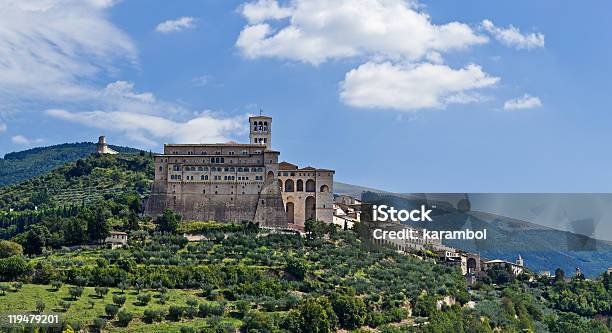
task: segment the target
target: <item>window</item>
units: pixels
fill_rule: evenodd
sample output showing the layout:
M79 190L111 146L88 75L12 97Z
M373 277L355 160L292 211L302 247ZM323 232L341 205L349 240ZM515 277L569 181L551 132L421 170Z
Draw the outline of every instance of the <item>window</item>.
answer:
M230 155L234 155L234 151L229 151L228 154Z
M248 151L247 150L243 150L242 153L244 155L248 155Z
M201 167L198 167L198 171L203 171L203 167L199 166Z

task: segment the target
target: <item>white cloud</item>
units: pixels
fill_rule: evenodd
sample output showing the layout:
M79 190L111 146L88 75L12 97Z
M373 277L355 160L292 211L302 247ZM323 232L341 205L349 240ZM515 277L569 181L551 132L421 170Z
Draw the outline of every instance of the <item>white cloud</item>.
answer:
M175 20L168 20L158 24L155 30L162 33L178 32L186 29L195 28L195 19L192 17L182 17Z
M2 133L6 131L8 127L7 126L5 123L1 123L0 121L0 133Z
M507 28L501 28L494 25L492 21L488 20L484 20L482 23L482 27L492 35L497 40L505 45L519 49L524 49L543 48L545 45L545 36L541 33L536 33L522 34L519 29L511 25Z
M504 104L504 110L510 110L529 109L541 107L542 105L540 98L532 96L528 94L525 94L521 97L520 97L506 101Z
M106 131L117 132L125 135L129 138L148 146L156 146L158 142L164 140L172 142L191 143L215 143L229 141L230 134L245 131L246 116L227 118L219 117L207 112L197 114L194 118L183 121L175 121L159 116L133 112L111 111L71 112L61 109L50 109L45 112L48 116L85 125L90 127L102 129Z
M204 86L208 85L213 81L213 77L210 75L203 75L192 79L192 82L197 86Z
M16 144L23 145L28 145L39 144L45 141L42 139L30 139L26 137L23 135L16 135L11 138L11 141Z
M133 65L136 61L136 49L128 37L107 20L106 9L116 1L102 0L0 0L0 68L0 99L17 103L22 100L42 99L60 101L90 98L96 92L89 82L100 74L114 72L114 60L125 60Z
M276 0L258 0L260 1L245 4L242 8L242 13L247 19L251 23L259 23L268 20L274 19L276 20L286 18L291 16L292 12L291 8L281 7Z
M481 98L472 91L476 89L490 87L498 82L499 78L491 76L482 71L481 67L473 64L460 69L453 69L445 65L439 65L427 63L417 64L398 65L388 62L380 63L368 62L347 73L341 85L340 97L343 102L351 106L363 108L379 108L392 109L400 111L412 111L422 109L443 108L450 104L462 104L474 102Z
M299 61L316 65L331 59L360 56L417 61L429 55L439 59L440 52L462 49L487 42L487 38L476 33L466 24L455 22L439 25L433 24L427 14L417 11L415 4L402 0L297 0L290 2L289 7L279 7L277 1L269 0L249 3L242 7L242 13L249 22L240 33L236 45L245 57L251 58L264 57L273 57ZM288 16L288 23L276 28L270 20Z

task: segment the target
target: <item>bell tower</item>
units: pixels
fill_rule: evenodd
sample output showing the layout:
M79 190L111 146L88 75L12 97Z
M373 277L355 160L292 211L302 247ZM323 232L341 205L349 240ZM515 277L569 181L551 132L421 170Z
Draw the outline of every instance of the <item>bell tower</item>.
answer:
M271 150L271 132L272 118L267 116L257 116L249 117L250 129L250 144L259 144L265 147L264 151L265 150Z

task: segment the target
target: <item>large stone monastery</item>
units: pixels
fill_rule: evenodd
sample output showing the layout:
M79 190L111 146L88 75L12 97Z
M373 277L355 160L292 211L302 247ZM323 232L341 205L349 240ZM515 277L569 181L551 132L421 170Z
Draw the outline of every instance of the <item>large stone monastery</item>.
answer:
M263 226L283 228L289 227L302 228L306 220L315 219L329 223L333 222L333 182L334 170L318 169L311 167L300 168L287 162L279 162L280 152L272 150L272 118L265 116L249 117L250 129L250 141L247 145L232 142L217 144L165 144L163 154L155 155L155 178L145 212L149 215L156 215L168 208L181 215L187 220L207 221L211 220L229 222L252 221Z

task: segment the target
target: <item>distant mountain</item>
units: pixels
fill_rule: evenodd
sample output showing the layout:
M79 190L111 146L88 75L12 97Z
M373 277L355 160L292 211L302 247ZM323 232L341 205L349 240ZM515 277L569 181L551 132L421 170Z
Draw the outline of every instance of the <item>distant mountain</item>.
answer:
M570 273L578 267L588 276L593 276L601 273L612 265L612 242L599 240L567 231L563 231L508 217L484 212L470 210L469 205L461 207L461 196L453 195L446 195L449 199L460 199L455 203L443 200L444 195L430 195L437 200L432 200L421 195L363 192L362 199L366 202L374 204L385 204L398 209L418 209L423 203L429 207L436 207L431 214L433 222L410 223L411 226L433 230L462 230L466 229L477 230L487 229L487 240L444 240L444 244L471 252L480 253L482 257L490 259L503 259L513 262L519 253L523 256L526 266L537 272L545 270L552 271L559 267Z
M17 183L48 172L67 163L73 162L81 158L88 156L96 151L96 144L89 142L83 142L81 143L69 143L45 147L40 147L18 152L9 153L0 159L0 187ZM138 152L139 150L132 148L116 146L109 146L118 152L131 153Z
M361 198L362 193L366 192L381 193L390 193L388 192L371 188L354 185L349 184L335 181L333 187L334 185L334 194L343 195L347 195L351 196L355 198Z

